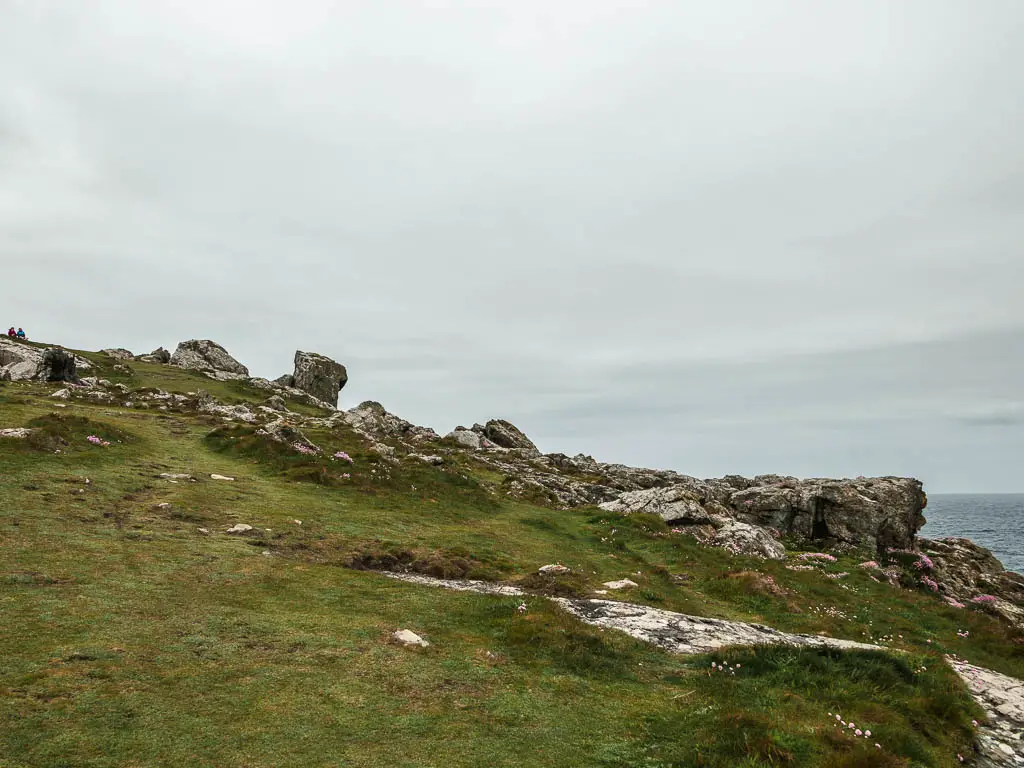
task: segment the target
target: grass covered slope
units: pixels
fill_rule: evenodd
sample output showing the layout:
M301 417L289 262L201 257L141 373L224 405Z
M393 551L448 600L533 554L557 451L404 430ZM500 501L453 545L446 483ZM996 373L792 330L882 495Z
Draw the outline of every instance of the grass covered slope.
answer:
M207 414L141 409L129 394L117 405L52 400L53 385L0 383L0 428L32 427L28 440L0 439L0 767L19 766L724 766L951 766L969 752L976 709L940 654L951 653L1011 675L1024 676L1024 644L1004 625L981 612L951 608L926 594L875 583L854 556L807 571L705 548L643 516L621 517L597 510L560 511L503 499L500 477L469 463L389 465L346 426L305 433L330 455L306 457ZM622 598L694 614L765 623L786 630L883 643L903 652L837 652L776 648L727 650L713 656L675 657L615 632L589 627L562 613L543 597L509 598L442 592L391 580L364 569L391 564L439 576L512 580L560 594L585 595L605 581L628 577L640 585ZM132 388L184 393L203 388L225 403L261 403L267 393L162 366L132 362L131 373L115 372L106 355L91 355L104 377ZM537 567L557 560L573 568L573 577L547 584L534 577ZM388 641L399 626L428 638L431 648L411 650ZM225 533L238 522L255 527L246 536Z

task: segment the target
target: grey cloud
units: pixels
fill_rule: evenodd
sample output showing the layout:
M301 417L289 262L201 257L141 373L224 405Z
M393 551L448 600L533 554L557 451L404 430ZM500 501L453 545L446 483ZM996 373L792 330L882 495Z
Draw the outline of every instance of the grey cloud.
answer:
M314 349L346 362L352 377L345 398L380 400L407 418L442 428L495 416L510 417L550 450L575 450L703 474L758 470L812 474L913 473L940 490L1021 490L1011 467L1024 453L1015 408L1024 379L1021 367L1024 122L1024 63L1017 39L1024 8L1010 0L974 5L938 0L809 6L800 2L470 3L205 2L99 0L86 5L16 2L0 3L0 245L8 319L42 338L93 349L117 344L144 350L198 335L215 338L262 376L284 373L295 348Z

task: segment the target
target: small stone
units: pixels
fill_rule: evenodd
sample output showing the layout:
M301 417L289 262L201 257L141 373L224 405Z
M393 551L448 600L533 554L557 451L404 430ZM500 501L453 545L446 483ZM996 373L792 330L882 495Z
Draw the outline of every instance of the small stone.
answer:
M429 647L431 644L412 631L405 629L395 630L391 637L396 642L409 647Z
M425 464L436 466L440 465L444 463L443 457L436 455L424 455L415 453L411 453L406 457L409 459L419 461Z
M549 564L538 569L538 573L545 574L563 574L570 573L572 569L560 564Z
M229 528L225 531L229 534L239 534L246 533L253 530L253 526L246 524L241 524L241 523Z
M207 528L201 527L197 529L200 533L207 534L207 536L210 532Z
M622 580L606 582L603 586L611 590L618 590L638 587L639 585L635 582L627 578Z
M234 477L230 477L217 474L211 474L210 478L214 480L225 481L234 481L235 479Z
M293 519L292 522L297 525L301 526L302 525L302 521L297 519Z
M8 429L0 429L0 438L23 439L29 436L32 430L27 428L10 428Z
M159 477L173 482L181 480L195 481L191 475L187 474L179 473L161 473Z

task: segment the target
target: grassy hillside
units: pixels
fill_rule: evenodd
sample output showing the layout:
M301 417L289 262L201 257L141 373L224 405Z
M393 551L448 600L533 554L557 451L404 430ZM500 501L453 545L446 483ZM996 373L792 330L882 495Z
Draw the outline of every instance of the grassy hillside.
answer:
M354 462L296 455L210 415L141 408L129 394L117 405L54 401L50 384L0 383L0 428L31 426L30 439L0 442L0 766L647 766L953 766L970 748L975 707L940 655L947 652L1014 676L1024 676L1024 646L1013 632L982 612L950 608L929 595L872 582L855 553L811 571L788 570L786 564L734 557L669 532L658 520L585 510L563 511L506 500L501 477L463 458L435 467L418 463L386 464L345 426L306 433L329 452L346 451ZM365 569L396 564L430 574L516 581L553 593L585 596L605 581L629 577L640 585L622 598L694 614L764 623L786 630L885 643L893 653L737 649L712 656L677 657L567 617L542 597L506 598L445 592L391 580ZM131 362L132 373L116 373L106 355L91 354L101 374L115 383L182 393L204 389L225 403L260 403L268 393L158 365ZM398 627L413 629L433 644L413 651L388 642ZM559 582L536 579L536 568L559 560L575 572ZM835 713L873 732L870 740L835 725ZM248 536L226 534L238 522L256 527ZM191 475L195 481L160 478L161 473Z

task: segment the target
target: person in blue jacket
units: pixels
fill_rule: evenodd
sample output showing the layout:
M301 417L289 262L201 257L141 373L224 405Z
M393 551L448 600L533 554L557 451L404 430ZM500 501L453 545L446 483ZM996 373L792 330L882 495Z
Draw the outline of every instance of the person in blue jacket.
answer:
M27 336L23 329L19 327L18 331L17 332L17 337L20 339L25 339L28 337Z

